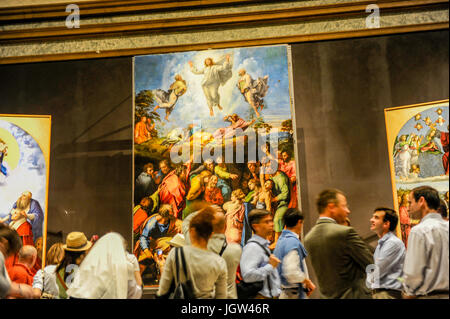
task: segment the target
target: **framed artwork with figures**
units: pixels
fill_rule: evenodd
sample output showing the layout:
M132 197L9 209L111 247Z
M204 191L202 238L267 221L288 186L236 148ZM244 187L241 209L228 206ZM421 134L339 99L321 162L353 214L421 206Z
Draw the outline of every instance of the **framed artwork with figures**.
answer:
M36 247L38 255L35 267L39 268L45 266L47 222L48 190L50 155L51 115L40 115L0 114L0 164L1 168L0 177L0 221L15 229L21 238L23 245L32 245Z
M288 207L299 207L295 134L292 124L293 114L293 103L290 79L291 72L290 47L286 45L183 52L158 55L139 56L134 58L134 92L135 96L134 117L134 198L133 221L134 251L140 265L145 286L157 286L164 260L171 248L187 240L184 221L204 204L214 205L225 212L227 241L243 245L252 234L245 217L251 209L258 207L270 210L278 224L273 235L274 243L282 230L281 217Z
M399 223L397 231L399 237L407 244L409 232L419 221L410 218L408 211L408 195L412 189L419 186L428 185L438 190L441 198L448 203L449 199L449 100L445 100L385 109L385 117L389 157L395 209L399 212Z

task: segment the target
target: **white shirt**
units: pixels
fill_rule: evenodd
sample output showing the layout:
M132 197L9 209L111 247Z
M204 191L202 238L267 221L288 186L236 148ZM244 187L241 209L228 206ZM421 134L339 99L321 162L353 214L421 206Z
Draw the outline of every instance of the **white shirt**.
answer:
M297 287L296 283L301 283L309 277L307 267L304 259L302 262L303 268L305 272L302 271L300 267L300 258L296 249L292 249L283 259L282 264L282 268L283 274L286 279L290 285L288 286L281 286L284 288L290 288Z
M428 213L421 221L418 225L412 228L409 236L403 272L404 274L404 288L407 295L423 295L435 291L449 291L449 223L443 220L440 214L436 213Z
M239 264L242 252L241 245L234 243L228 243L221 257L225 260L227 267L227 291L228 299L237 299L237 294L235 278L236 280L236 271ZM223 246L223 244L226 239L225 234L213 234L208 242L208 250L209 250L217 254L219 254Z
M38 270L33 279L33 283L32 287L41 290L42 293L46 293L50 294L56 298L58 297L59 293L59 289L56 280L56 274L55 272L57 265L49 265L42 269Z

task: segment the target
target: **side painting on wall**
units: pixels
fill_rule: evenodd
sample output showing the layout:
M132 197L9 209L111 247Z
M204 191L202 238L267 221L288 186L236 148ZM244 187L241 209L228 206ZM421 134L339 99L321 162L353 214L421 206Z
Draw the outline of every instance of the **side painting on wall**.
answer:
M138 259L145 286L157 285L166 256L172 247L188 242L187 234L188 222L194 213L206 205L212 205L226 214L226 240L244 245L252 234L245 217L252 208L264 208L272 212L276 225L272 240L274 244L283 228L281 217L288 207L298 207L299 189L297 181L291 106L290 67L290 47L283 45L275 46L199 51L134 57L135 122L134 135L134 208L133 213L134 253Z
M448 207L449 197L449 102L447 100L385 109L385 115L393 190L394 200L400 221L398 232L406 246L410 230L420 221L411 219L408 213L408 196L411 189L419 186L428 185L438 190L442 199L446 201Z
M10 115L0 114L0 164L1 168L0 177L0 221L15 229L21 238L24 245L34 245L39 253L34 269L40 269L45 258L48 186L49 171L51 116L23 115Z

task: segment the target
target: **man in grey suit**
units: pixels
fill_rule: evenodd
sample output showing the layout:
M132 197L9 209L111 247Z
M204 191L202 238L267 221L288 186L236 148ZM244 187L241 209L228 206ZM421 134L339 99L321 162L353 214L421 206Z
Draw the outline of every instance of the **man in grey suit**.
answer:
M350 212L345 195L341 191L334 189L329 189L321 192L316 200L316 204L319 214L319 218L316 224L307 235L305 238L305 245L318 280L319 288L322 298L331 299L362 299L371 298L371 293L365 283L366 277L366 267L374 263L371 251L352 227L344 226L345 220L348 216Z

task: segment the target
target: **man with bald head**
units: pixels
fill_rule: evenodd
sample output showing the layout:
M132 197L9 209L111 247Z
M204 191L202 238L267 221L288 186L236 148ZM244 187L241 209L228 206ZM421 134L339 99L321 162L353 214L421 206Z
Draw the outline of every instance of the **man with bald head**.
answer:
M35 264L37 256L37 251L35 247L30 245L24 245L20 250L18 254L18 261L13 267L8 270L11 281L20 284L26 284L31 286L33 283L33 274L32 269Z
M237 299L236 281L235 283L237 268L239 264L242 251L241 246L235 243L227 243L225 235L225 230L226 226L224 213L220 206L215 205L211 205L189 215L183 222L183 227L186 243L190 244L189 234L186 230L191 219L196 215L208 210L213 210L215 217L213 223L213 233L208 242L208 250L220 255L226 261L228 275L227 276L227 291L228 299Z

